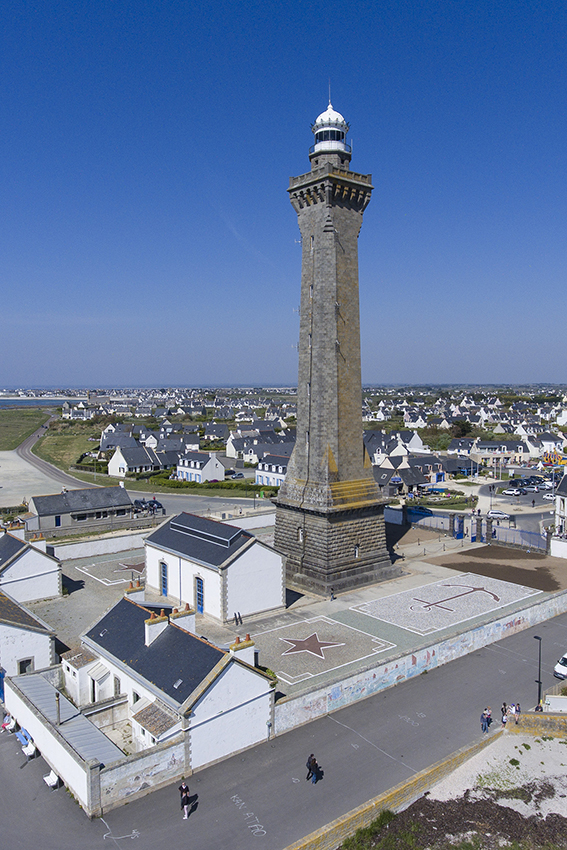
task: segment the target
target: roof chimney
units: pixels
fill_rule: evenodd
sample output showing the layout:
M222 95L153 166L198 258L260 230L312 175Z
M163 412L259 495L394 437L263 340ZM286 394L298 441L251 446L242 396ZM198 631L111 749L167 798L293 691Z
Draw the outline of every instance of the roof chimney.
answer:
M246 634L245 640L241 640L239 636L236 637L234 642L230 647L230 653L235 657L253 666L254 666L255 656L255 649L254 651L255 644L251 639L249 634Z
M143 603L145 600L145 587L141 584L138 578L135 583L129 581L129 586L125 589L124 593L127 598L138 603Z
M191 608L187 602L182 610L174 608L172 613L170 616L170 621L179 627L192 634L196 634L195 627L195 611Z
M145 627L145 645L150 646L153 642L165 629L169 622L162 609L162 613L159 617L152 611L150 615L150 618L144 621Z

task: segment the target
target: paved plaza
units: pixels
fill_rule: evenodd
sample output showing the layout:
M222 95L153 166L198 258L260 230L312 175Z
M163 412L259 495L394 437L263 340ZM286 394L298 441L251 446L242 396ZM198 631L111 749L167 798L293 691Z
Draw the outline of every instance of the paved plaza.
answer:
M238 635L250 634L256 646L260 665L277 673L279 694L294 696L324 686L455 635L508 613L513 614L549 594L538 586L540 556L507 550L456 541L414 529L396 547L403 574L387 582L345 593L332 601L290 592L286 611L246 618L242 625L222 625L199 614L196 619L197 633L226 649ZM70 561L63 563L64 585L70 594L60 599L35 603L29 607L57 631L59 651L79 645L81 637L122 595L130 580L143 579L143 549ZM162 596L147 588L146 603L174 607L180 600ZM508 577L512 568L525 580L519 584L499 577L499 571Z

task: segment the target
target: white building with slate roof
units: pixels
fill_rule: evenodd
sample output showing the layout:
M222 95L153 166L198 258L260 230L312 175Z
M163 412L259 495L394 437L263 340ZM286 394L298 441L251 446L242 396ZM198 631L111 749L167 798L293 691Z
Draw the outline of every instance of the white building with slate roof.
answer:
M0 698L3 698L3 679L5 675L14 676L51 666L55 659L54 643L55 639L54 631L35 615L4 593L0 591Z
M79 652L71 650L62 656L66 690L78 706L83 706L126 695L134 749L140 751L166 742L185 730L190 738L190 769L196 769L266 739L272 718L273 694L270 677L253 666L254 656L253 641L236 642L230 651L222 650L194 634L195 616L193 610L162 609L160 614L124 597L83 637L83 646Z
M146 582L163 596L181 605L188 603L196 612L225 623L237 613L244 617L266 611L283 609L285 605L285 581L282 557L270 547L260 542L247 530L187 513L183 513L168 520L146 538Z
M47 598L51 598L61 595L61 566L58 560L37 546L26 542L15 536L5 532L0 537L0 589L6 592L18 602L25 602Z
M109 526L111 518L126 518L132 515L133 506L129 495L122 486L65 490L59 494L40 496L35 496L30 500L29 509L31 516L26 516L26 532L41 532L46 534L59 528L80 531L82 523L90 528L98 526L102 528Z

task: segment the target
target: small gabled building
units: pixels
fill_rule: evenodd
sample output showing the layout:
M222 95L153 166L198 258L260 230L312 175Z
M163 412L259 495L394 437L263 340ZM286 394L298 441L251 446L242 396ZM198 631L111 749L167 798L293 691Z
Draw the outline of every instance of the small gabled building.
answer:
M45 541L40 545L35 546L9 533L3 533L0 537L0 590L7 592L11 597L19 603L60 596L62 592L61 581L61 566L58 560L45 552Z
M130 497L122 486L115 487L101 487L72 490L64 490L59 494L33 497L30 501L28 514L25 519L27 534L39 532L48 536L61 530L71 533L75 531L80 532L82 528L94 529L98 528L102 529L107 528L114 519L132 517L133 506Z
M182 513L165 522L145 539L146 580L148 585L181 605L187 603L199 613L225 623L237 613L248 616L266 611L283 609L285 602L284 574L282 557L270 547L256 539L251 533L237 527L188 513Z
M49 667L55 663L55 633L46 623L8 595L0 591L0 699L3 699L3 676L16 676Z

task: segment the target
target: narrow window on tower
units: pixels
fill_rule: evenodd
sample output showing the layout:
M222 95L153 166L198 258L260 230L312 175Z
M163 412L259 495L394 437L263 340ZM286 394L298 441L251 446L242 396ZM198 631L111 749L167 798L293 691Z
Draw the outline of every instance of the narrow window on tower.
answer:
M356 544L354 548L354 556L355 558L359 558L360 551L360 547L359 544Z
M312 346L312 336L310 333L308 336L308 346L310 350Z
M310 240L310 249L312 253L314 249L314 237L315 236L311 235Z
M306 442L307 448L309 445L309 431L306 431Z
M309 399L310 395L310 382L308 382L307 385L307 396Z
M298 542L303 542L303 528L299 527L297 530L297 538Z
M309 290L311 300L313 297L313 286L311 283Z

